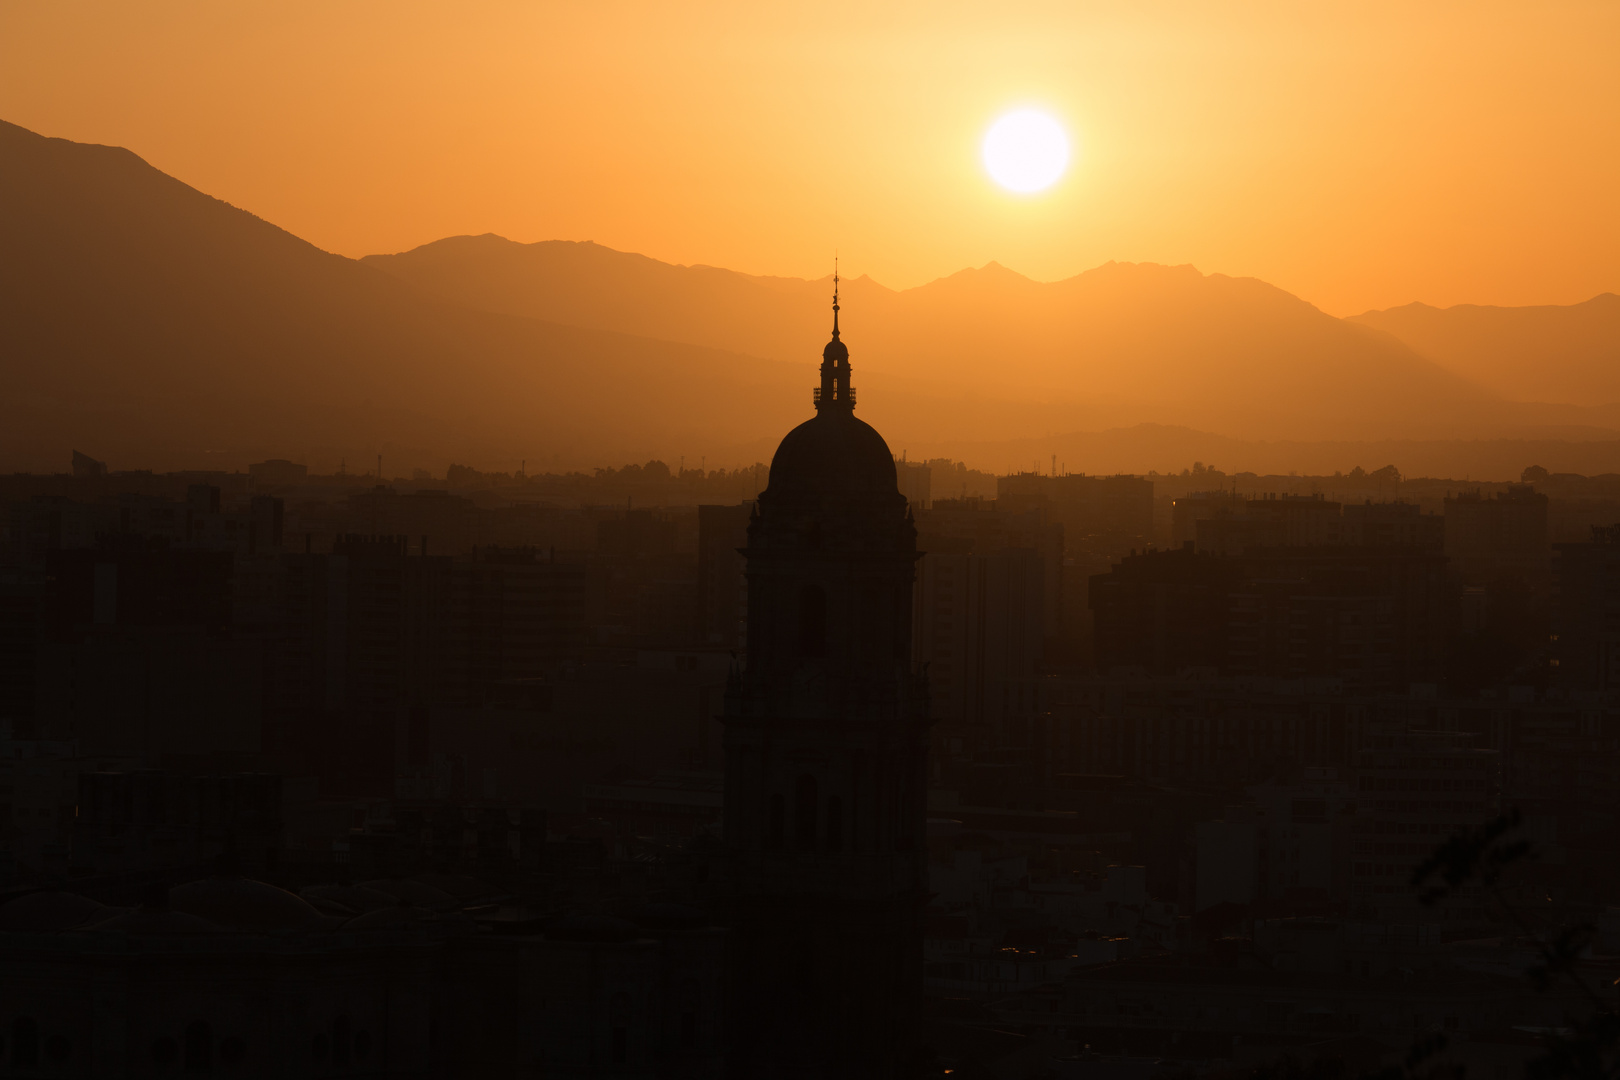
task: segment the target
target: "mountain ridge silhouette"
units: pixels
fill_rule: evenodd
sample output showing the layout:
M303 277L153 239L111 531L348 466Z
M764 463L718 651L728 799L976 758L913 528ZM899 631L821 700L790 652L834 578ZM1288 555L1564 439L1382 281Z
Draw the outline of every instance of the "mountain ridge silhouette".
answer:
M858 370L907 377L939 385L969 385L1035 400L1088 400L1119 409L1122 419L1181 423L1208 430L1304 435L1323 428L1356 435L1382 435L1418 424L1433 425L1438 405L1492 408L1492 395L1417 355L1391 335L1340 320L1259 279L1200 273L1195 267L1110 262L1055 283L1038 282L994 262L908 289L895 291L863 277L845 284L843 320ZM823 334L829 280L771 278L769 285L738 272L680 267L605 248L552 240L524 245L487 235L444 239L404 253L362 259L434 294L467 306L589 326L625 325L642 334L779 359L806 355ZM1408 385L1393 401L1383 385L1396 379ZM1470 416L1458 427L1472 431L1480 418Z
M157 170L129 150L50 138L0 122L0 372L12 392L0 397L0 469L59 469L75 445L118 467L194 468L275 456L305 457L317 468L382 452L392 463L441 469L449 459L509 468L521 457L544 469L679 455L750 464L809 411L809 390L829 322L830 281L750 276L714 267L677 267L595 245L550 241L555 310L533 305L532 250L495 237L451 238L400 256L347 260ZM1263 282L1172 267L1109 263L1062 283L1037 283L996 263L898 292L862 276L844 280L844 318L865 417L914 458L969 447L1021 461L1025 439L1158 423L1240 439L1504 436L1532 426L1609 430L1591 410L1509 407L1418 357L1379 329L1342 322ZM1025 326L1012 335L975 307L989 291L1006 295ZM594 292L582 259L658 286ZM1150 362L1194 354L1207 371L1170 380ZM461 299L400 271L436 265L433 273L460 281ZM1167 328L1164 304L1190 295L1195 316ZM1054 352L1031 347L1030 329L1069 334ZM1343 393L1320 393L1324 373L1357 384ZM1389 393L1392 384L1416 384L1418 392Z
M1578 304L1513 307L1466 304L1440 308L1418 302L1350 317L1351 321L1393 333L1419 353L1453 371L1476 380L1509 400L1585 404L1595 401L1620 401L1620 295L1607 291Z
M684 346L463 309L434 300L371 267L330 253L158 171L127 150L49 139L5 123L0 129L0 315L5 341L0 371L14 391L0 400L0 459L10 468L42 468L66 456L68 444L95 445L102 456L157 467L196 467L208 447L235 446L245 453L318 449L329 456L369 458L377 449L430 458L453 454L496 460L564 448L575 465L685 442L724 446L751 432L705 434L704 398L762 387L750 407L779 424L791 422L810 375L796 368ZM638 385L646 401L613 401L613 388Z

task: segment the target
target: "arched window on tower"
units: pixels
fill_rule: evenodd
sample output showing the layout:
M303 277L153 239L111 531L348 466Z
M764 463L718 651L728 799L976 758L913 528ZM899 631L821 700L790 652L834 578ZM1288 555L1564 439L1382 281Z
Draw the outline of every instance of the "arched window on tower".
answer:
M843 833L844 827L842 802L840 796L832 795L826 801L826 848L830 851L840 851L843 846Z
M682 1050L691 1050L696 1048L698 1041L699 1012L701 1001L701 989L696 980L687 980L682 986L680 998L681 1008L679 1030L679 1044Z
M913 778L907 773L903 773L899 779L898 789L895 794L897 815L897 827L894 839L894 849L898 851L911 851L916 843L913 824L912 807L914 792Z
M39 1030L37 1022L31 1017L22 1016L15 1019L12 1025L11 1039L12 1049L11 1058L13 1066L22 1067L33 1067L38 1065L39 1053Z
M804 850L815 847L817 827L818 800L817 783L814 777L803 773L797 779L795 791L795 835L797 846Z
M611 1039L611 1059L613 1064L625 1064L628 1059L628 1031L630 1004L629 995L619 991L612 996L610 1007Z
M208 1071L212 1066L213 1047L212 1028L207 1022L198 1020L189 1024L185 1030L183 1042L184 1050L183 1068L187 1071Z
M821 657L826 655L827 643L827 612L826 595L820 587L815 585L805 585L799 594L799 650L801 655L807 657Z
M907 661L911 660L911 646L912 586L907 586L894 590L894 614L892 626L892 655L895 660Z
M770 796L767 846L775 850L779 850L784 846L785 838L785 801L781 793L775 793Z
M867 829L869 837L867 841L868 850L882 852L887 850L888 838L886 825L888 812L886 804L886 786L885 782L886 762L880 759L876 762L873 772L873 793L871 803L872 808Z
M346 1067L350 1061L352 1026L348 1015L340 1015L334 1019L332 1026L332 1059L334 1066Z

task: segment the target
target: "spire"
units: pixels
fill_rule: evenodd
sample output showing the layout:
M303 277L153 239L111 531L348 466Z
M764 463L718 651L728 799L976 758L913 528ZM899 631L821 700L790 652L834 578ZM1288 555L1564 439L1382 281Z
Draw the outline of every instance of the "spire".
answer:
M838 289L839 285L838 262L837 256L835 257L834 293L833 298L833 325L832 336L834 340L838 340L840 336L838 324L838 314L840 309Z
M820 372L822 386L812 395L818 411L835 406L845 410L853 409L853 393L849 386L850 371L847 348L840 340L840 330L838 325L840 277L835 256L834 292L833 297L833 327L831 339L823 350L823 360Z

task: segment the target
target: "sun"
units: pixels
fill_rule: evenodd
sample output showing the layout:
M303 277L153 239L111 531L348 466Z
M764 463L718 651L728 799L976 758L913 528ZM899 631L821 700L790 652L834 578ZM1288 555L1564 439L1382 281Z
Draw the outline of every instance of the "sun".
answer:
M1048 188L1061 177L1068 165L1070 156L1069 140L1061 125L1049 114L1033 109L1021 109L1003 115L991 126L983 141L982 154L985 167L993 179L1004 188L1023 194L1034 193Z

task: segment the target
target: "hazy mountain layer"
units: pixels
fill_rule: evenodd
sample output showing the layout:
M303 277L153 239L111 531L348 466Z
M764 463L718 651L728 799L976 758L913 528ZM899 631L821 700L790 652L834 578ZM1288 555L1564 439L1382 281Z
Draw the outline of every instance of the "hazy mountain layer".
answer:
M286 455L329 469L345 458L358 470L383 453L391 476L422 466L440 472L450 460L510 469L525 458L532 468L580 467L657 457L736 465L766 459L783 433L809 414L816 353L826 336L826 298L805 285L805 358L792 365L696 346L471 309L436 299L372 267L322 251L255 216L194 190L121 149L46 138L0 123L0 379L0 469L61 469L75 446L120 467L176 468L235 467L267 455ZM896 447L947 453L954 442L1106 424L1107 415L1068 405L1043 405L863 371L863 413L887 433Z
M1391 336L1326 315L1303 301L1261 281L1202 274L1193 268L1111 263L1062 282L1040 284L993 263L899 293L864 278L844 283L844 321L858 371L901 375L952 392L980 392L1084 410L1114 423L1165 422L1260 438L1381 437L1394 434L1471 435L1514 422L1484 389L1421 357ZM443 298L489 310L715 346L782 360L812 357L824 331L831 282L757 277L706 267L678 267L588 243L546 242L524 245L489 235L446 239L405 253L364 259Z
M396 465L443 466L450 457L484 462L585 465L644 454L713 453L785 428L808 411L809 370L704 349L467 310L426 298L387 274L321 250L252 215L187 187L125 150L41 137L11 125L0 125L0 376L0 468L61 468L75 446L124 466L193 467L273 453L364 463L381 451Z
M1578 305L1507 307L1461 305L1440 309L1420 303L1354 316L1351 321L1386 331L1450 371L1476 381L1507 399L1587 405L1620 401L1620 296L1607 292Z
M672 266L586 244L515 245L496 238L462 238L363 263L333 255L157 171L126 150L49 139L0 123L0 438L0 469L61 469L75 446L124 468L233 467L281 454L327 469L346 457L357 471L382 452L393 476L458 460L490 469L578 467L656 457L734 465L765 459L787 428L807 416L815 363L827 333L829 284ZM1209 437L1237 449L1268 440L1534 438L1596 443L1611 437L1610 411L1508 405L1373 328L1337 320L1266 284L1179 268L1110 264L1061 283L1038 284L993 264L899 293L862 278L845 284L845 317L863 415L912 456L950 455L1002 470L1060 453L1070 469L1169 467L1141 438L1190 449Z

